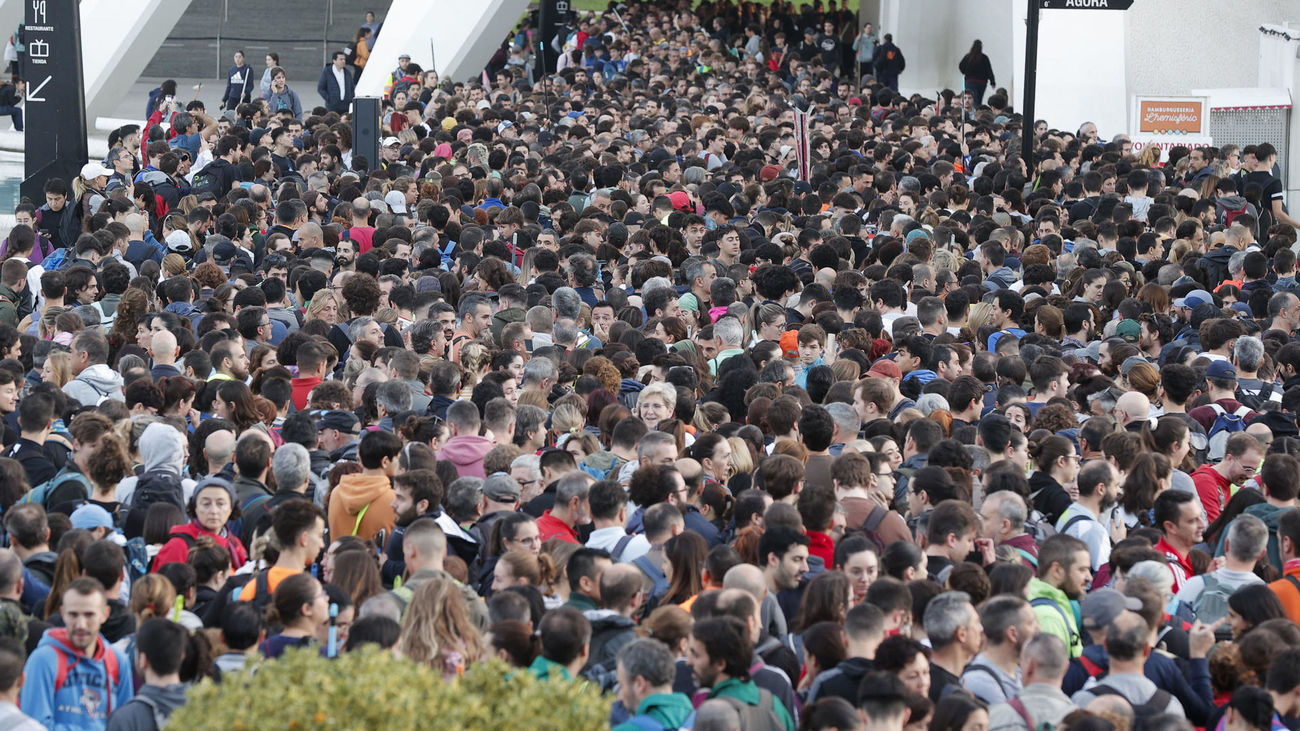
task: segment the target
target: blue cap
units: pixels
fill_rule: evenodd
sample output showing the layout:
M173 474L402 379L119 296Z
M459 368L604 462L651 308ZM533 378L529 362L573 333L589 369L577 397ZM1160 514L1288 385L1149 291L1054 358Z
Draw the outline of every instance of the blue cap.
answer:
M70 516L72 528L76 529L91 530L102 527L111 530L114 526L112 517L106 509L98 505L87 503L76 509Z

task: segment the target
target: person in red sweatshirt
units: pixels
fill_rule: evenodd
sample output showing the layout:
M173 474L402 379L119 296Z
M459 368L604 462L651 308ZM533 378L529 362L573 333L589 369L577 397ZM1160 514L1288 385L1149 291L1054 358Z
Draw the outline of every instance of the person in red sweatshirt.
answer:
M296 408L301 411L306 410L311 390L322 383L328 372L329 354L328 350L323 344L309 341L301 345L296 352L296 358L299 375L291 380L292 400Z
M541 542L554 538L571 543L578 543L576 527L591 522L591 514L588 498L590 486L594 483L594 479L582 471L574 471L557 480L555 505L544 513L537 523Z

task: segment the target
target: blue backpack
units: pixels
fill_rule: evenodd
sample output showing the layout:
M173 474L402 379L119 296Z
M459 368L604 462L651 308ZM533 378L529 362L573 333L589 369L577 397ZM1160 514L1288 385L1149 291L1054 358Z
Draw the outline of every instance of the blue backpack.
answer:
M1245 427L1244 417L1251 413L1251 409L1243 403L1235 412L1229 413L1221 406L1216 403L1208 405L1216 412L1216 418L1208 433L1208 457L1211 463L1217 463L1225 457L1228 438L1235 433L1244 431Z
M19 502L36 502L49 511L52 507L49 503L50 494L58 487L70 481L79 483L82 487L85 494L83 499L88 499L92 491L91 485L87 477L78 471L65 465L50 480L33 487Z
M60 270L66 268L70 263L68 256L68 248L61 248L56 250L51 254L43 259L42 265L46 271Z

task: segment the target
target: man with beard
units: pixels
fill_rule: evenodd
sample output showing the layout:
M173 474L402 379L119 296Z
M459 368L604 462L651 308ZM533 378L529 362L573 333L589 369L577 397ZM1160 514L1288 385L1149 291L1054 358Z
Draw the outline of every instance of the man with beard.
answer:
M1058 534L1044 541L1039 551L1038 576L1029 580L1028 597L1042 631L1058 637L1065 643L1072 658L1080 656L1083 646L1076 618L1070 600L1081 598L1092 577L1088 545L1073 536ZM1166 493L1186 494L1167 490Z
M1058 521L1058 532L1078 538L1087 545L1090 555L1090 566L1094 574L1102 565L1109 563L1112 535L1110 523L1115 520L1111 510L1118 503L1120 483L1116 470L1107 460L1098 459L1087 462L1080 470L1077 479L1078 497L1062 515Z
M403 556L403 541L406 530L415 521L421 518L436 518L440 511L441 497L444 493L444 487L434 471L426 469L414 469L393 478L394 496L392 507L395 514L395 527L384 551L384 559L382 563L382 573L385 584L390 584L396 576L403 576L406 568Z
M249 363L247 351L239 341L234 339L221 342L213 347L211 357L214 373L208 381L219 380L235 380L243 382L247 380Z
M1019 596L1001 595L991 599L980 608L979 614L986 639L985 647L970 663L961 677L961 684L978 699L991 706L1017 697L1022 689L1020 664L1022 648L1039 630L1038 620L1028 602Z
M351 272L355 271L355 261L357 254L357 243L348 239L340 239L336 247L336 254L335 261L338 272Z

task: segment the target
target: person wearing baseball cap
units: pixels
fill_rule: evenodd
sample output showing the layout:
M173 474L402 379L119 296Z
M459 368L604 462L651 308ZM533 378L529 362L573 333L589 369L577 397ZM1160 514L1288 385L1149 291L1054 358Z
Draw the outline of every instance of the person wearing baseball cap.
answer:
M1201 289L1197 289L1188 293L1183 297L1174 299L1173 304L1175 308L1191 310L1200 304L1213 303L1213 296L1208 292Z
M401 142L397 137L390 136L385 138L381 141L380 152L380 161L384 167L397 162L400 156Z
M355 413L344 408L319 412L317 427L320 434L320 448L330 454L330 461L356 460L360 437L360 423Z

